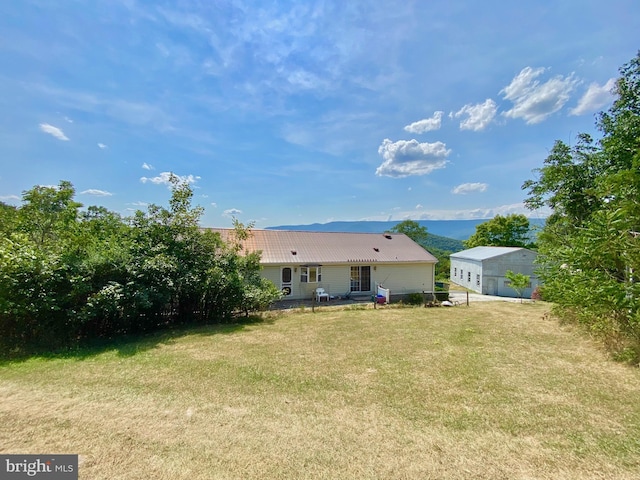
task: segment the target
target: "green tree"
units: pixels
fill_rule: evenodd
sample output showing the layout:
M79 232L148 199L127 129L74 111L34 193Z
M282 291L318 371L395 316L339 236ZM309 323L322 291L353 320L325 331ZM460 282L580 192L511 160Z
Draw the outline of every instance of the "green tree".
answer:
M14 231L17 220L17 208L13 206L0 201L0 236L9 234Z
M628 357L640 358L640 284L634 272L640 271L640 246L638 233L640 229L640 78L640 51L637 56L622 67L614 91L615 99L611 108L599 115L596 125L603 135L596 143L588 135L580 134L575 146L570 148L558 141L541 169L535 171L537 179L525 182L522 187L529 192L525 203L531 208L546 206L554 210L539 238L539 274L544 283L543 294L557 305L556 314L577 319L592 331L603 335L611 345L619 345Z
M410 238L417 243L424 247L428 239L428 232L426 227L422 226L417 222L412 220L404 220L394 226L391 230L391 232L399 233L404 234Z
M530 276L520 273L515 273L508 269L504 276L509 280L509 286L517 292L522 304L522 295L525 289L530 286Z
M19 221L20 229L26 233L34 244L39 248L44 248L56 245L61 245L60 241L69 236L78 217L79 209L83 205L74 201L75 189L69 181L61 181L57 187L45 186L36 186L23 193L23 204L19 211Z
M35 187L23 195L23 205L14 211L7 209L2 211L3 218L15 214L15 221L0 238L0 347L10 353L31 348L54 349L98 337L111 337L128 333L143 332L189 322L221 322L238 312L249 312L262 309L280 296L274 284L260 278L260 254L242 255L241 244L250 234L249 229L240 224L236 225L236 241L226 244L217 233L202 230L198 223L203 209L191 205L193 193L189 185L174 177L169 208L154 205L126 220L102 207L90 207L84 212L79 212L80 204L73 200L74 190L70 182L61 182L59 187Z
M498 215L492 219L482 223L476 226L476 231L464 244L466 248L471 248L479 246L500 246L523 247L532 247L533 245L530 239L530 224L528 218L522 214L513 214L505 216Z

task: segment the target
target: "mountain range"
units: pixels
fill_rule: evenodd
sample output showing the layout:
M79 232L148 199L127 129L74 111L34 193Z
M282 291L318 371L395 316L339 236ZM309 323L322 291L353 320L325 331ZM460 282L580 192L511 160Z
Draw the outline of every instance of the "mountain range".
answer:
M287 225L268 227L266 229L287 230L295 230L333 232L382 233L391 229L400 222L398 221L335 221L335 222L307 224L308 225ZM465 240L475 233L477 225L488 221L490 219L475 219L471 220L418 220L417 223L426 228L429 234L444 237L461 241ZM536 218L529 219L531 227L540 227L544 225L546 219Z

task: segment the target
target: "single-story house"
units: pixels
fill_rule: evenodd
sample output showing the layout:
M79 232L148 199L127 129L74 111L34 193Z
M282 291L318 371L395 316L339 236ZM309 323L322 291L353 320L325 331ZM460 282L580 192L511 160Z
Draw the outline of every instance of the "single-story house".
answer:
M343 233L252 229L249 238L242 242L243 250L248 252L261 251L262 276L271 281L285 293L285 299L298 300L312 298L317 288L323 288L330 297L359 296L377 294L379 285L388 289L392 300L410 293L434 291L436 258L422 247L405 235L396 233L377 234L373 233ZM214 229L224 237L233 230Z
M509 297L518 297L517 292L513 289L505 275L508 270L530 276L530 285L521 295L528 298L539 283L535 271L534 262L538 253L529 249L518 247L505 247L481 246L458 252L450 255L450 281L459 285L482 294Z

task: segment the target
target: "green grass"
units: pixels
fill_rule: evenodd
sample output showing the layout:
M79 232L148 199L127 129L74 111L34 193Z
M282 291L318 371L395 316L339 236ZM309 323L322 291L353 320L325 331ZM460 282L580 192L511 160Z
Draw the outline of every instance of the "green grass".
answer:
M543 304L480 302L469 307L348 309L323 308L279 314L259 323L193 329L56 357L7 362L0 366L0 450L4 453L77 453L81 455L80 479L298 479L311 478L564 479L637 478L640 464L640 371L610 361L597 346L569 327L561 326L544 316L548 308Z

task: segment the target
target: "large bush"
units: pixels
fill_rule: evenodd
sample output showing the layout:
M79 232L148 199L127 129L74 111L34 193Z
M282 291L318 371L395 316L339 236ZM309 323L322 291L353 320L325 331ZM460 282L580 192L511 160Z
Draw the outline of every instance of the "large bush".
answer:
M275 286L260 277L259 254L243 255L237 244L223 242L219 235L199 228L198 223L203 210L191 206L192 192L190 187L174 178L169 209L151 204L146 212L138 211L133 218L125 219L100 207L90 207L84 212L80 211L81 205L73 201L74 191L70 182L61 182L58 187L35 187L23 195L23 204L19 209L0 208L0 216L10 218L12 228L1 231L0 244L0 346L4 352L18 352L31 349L54 349L93 339L143 332L178 324L227 321L237 312L249 312L264 309L281 295ZM242 225L236 222L236 238L242 238L251 233Z

